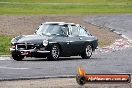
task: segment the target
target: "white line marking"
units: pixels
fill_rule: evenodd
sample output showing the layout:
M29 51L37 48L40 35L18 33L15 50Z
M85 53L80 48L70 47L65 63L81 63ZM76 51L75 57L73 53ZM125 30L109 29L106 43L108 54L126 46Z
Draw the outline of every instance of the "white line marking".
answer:
M125 35L123 35L121 36L129 41L127 42L130 42L132 45L132 40Z
M0 57L0 60L13 60L9 57Z
M8 67L0 66L0 69L7 69L20 70L26 70L30 68L20 68Z
M96 51L98 51L94 54L98 54L98 52L101 53L106 53L115 51L120 50L127 49L125 48L132 47L131 43L127 40L121 39L117 39L119 40L114 40L116 41L112 44L108 46L102 48L98 48Z

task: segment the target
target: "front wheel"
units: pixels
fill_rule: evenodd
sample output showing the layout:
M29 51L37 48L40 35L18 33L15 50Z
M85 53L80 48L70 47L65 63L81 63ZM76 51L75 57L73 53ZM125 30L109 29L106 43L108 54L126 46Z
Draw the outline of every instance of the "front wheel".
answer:
M12 58L17 61L19 61L23 60L24 56L23 56L16 52L12 52Z
M60 50L58 45L56 44L54 45L53 45L50 51L50 53L47 57L48 60L58 60L60 55Z
M91 57L93 50L92 51L92 46L91 45L87 45L84 52L81 54L81 57L84 59L89 59Z

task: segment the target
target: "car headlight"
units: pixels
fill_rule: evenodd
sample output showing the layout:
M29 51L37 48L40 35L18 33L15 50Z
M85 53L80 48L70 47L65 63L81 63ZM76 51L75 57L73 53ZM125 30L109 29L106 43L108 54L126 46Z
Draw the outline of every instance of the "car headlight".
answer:
M47 40L43 40L43 45L46 46L48 45L48 41Z

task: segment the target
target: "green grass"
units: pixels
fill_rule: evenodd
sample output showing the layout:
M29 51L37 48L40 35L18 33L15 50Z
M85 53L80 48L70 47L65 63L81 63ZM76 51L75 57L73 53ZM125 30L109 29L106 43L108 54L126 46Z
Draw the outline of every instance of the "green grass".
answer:
M0 35L0 55L2 55L9 54L9 50L11 37L7 36Z
M91 14L109 13L132 13L132 0L99 0L101 1L97 0L0 0L0 2L17 2L19 3L0 3L0 15L24 15L41 14ZM55 3L53 2L60 2L57 4L52 4L50 3ZM73 3L75 4L67 4L67 2ZM58 4L61 2L63 2L63 4ZM76 4L76 3L80 3L81 4ZM47 2L49 3L44 3Z
M46 3L44 2L49 3L57 3L55 2L60 3L97 3L95 4L100 3L124 3L124 2L128 3L132 2L132 0L0 0L2 2L19 2L23 3L28 2L34 2L32 3L38 2L36 3L41 2Z

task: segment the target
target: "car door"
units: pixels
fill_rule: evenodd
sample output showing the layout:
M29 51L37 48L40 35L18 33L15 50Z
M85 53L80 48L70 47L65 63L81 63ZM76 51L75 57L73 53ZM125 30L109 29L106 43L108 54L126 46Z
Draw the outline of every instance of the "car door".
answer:
M58 37L58 40L61 46L62 50L61 51L61 55L64 56L71 56L72 50L72 41L71 37L67 36L69 35L69 29L68 25L63 25L61 26L63 33L64 31L64 36Z
M66 27L65 28L64 30L68 29L68 33L66 34L67 36L60 37L62 38L58 41L62 41L60 42L62 49L62 56L68 56L77 55L80 49L79 50L80 46L79 48L80 44L80 40L78 36L77 38L79 32L78 31L78 27L75 25L62 25Z
M80 40L81 44L80 42L81 48L81 53L84 49L85 51L86 45L87 45L91 43L91 41L92 35L87 31L86 30L84 27L78 26L79 30L79 36L78 36Z
M79 37L79 27L78 29L77 25L72 24L74 25L69 25L70 30L69 37L71 40L70 45L71 43L72 51L72 55L76 55L79 54L82 48L82 40L81 42L82 38Z

